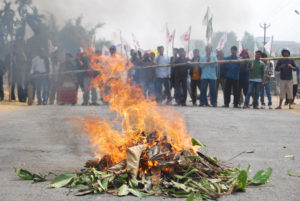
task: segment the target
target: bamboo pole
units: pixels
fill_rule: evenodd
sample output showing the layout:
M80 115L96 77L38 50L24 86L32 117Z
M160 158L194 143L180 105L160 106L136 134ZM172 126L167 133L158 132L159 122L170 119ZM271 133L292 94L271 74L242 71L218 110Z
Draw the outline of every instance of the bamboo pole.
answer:
M233 60L221 60L206 62L191 62L174 64L170 63L171 64L161 65L142 66L135 66L131 68L137 68L141 69L148 68L155 68L168 67L173 66L171 67L179 66L183 66L199 64L212 64L231 63L242 63L248 61L253 61L253 59L237 59ZM61 72L55 73L50 74L48 73L36 75L32 75L31 78L36 77L61 74L75 73L79 73L91 71L89 70L74 70L72 71ZM263 61L267 61L276 60L276 61L281 60L300 60L300 57L290 57L286 58L282 57L272 57L270 58L264 58L260 59Z

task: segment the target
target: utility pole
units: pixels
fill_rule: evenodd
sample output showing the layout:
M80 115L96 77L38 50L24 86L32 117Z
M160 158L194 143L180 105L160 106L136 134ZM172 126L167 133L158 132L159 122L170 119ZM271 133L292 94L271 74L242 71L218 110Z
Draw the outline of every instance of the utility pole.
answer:
M264 40L263 44L265 47L266 44L266 30L272 25L268 24L268 26L265 22L262 26L260 23L260 26L263 30L264 28ZM265 48L264 49L264 54L265 52Z

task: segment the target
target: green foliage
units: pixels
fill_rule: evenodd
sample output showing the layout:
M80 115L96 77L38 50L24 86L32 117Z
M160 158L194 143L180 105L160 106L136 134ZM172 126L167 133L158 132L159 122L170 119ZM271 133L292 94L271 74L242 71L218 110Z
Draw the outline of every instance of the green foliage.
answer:
M33 180L35 182L42 182L46 181L46 176L43 175L39 173L39 174L32 173L26 170L22 169L15 169L17 168L14 169L17 174L21 179L26 180Z
M64 173L58 176L50 183L50 187L56 188L60 188L65 186L71 183L72 181L77 175L72 173Z
M266 172L263 170L258 171L252 179L252 183L255 184L259 185L262 184L266 184L268 181L272 173L272 168L268 168Z

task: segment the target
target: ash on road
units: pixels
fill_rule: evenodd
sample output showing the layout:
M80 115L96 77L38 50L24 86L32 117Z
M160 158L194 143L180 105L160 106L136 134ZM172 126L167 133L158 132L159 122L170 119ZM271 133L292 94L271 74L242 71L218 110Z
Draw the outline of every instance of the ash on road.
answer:
M106 195L90 195L82 197L76 197L68 194L68 189L50 189L47 182L35 184L29 181L21 181L13 171L14 167L27 169L33 172L40 172L45 174L51 171L57 174L64 172L71 172L80 170L86 161L93 158L92 150L86 134L81 133L72 120L72 118L94 115L113 119L113 115L109 113L106 106L95 107L69 106L36 106L32 107L16 107L0 113L0 200L6 201L37 200L49 201L56 200L131 200L141 200L130 196L122 198ZM188 130L191 135L207 145L207 154L214 156L232 166L242 165L245 169L249 163L253 171L251 176L260 169L273 168L273 174L268 184L262 186L248 188L246 193L235 193L219 200L267 201L265 200L295 201L300 200L300 177L288 177L287 170L300 173L300 115L296 113L290 113L286 111L227 109L219 108L179 107L175 109L185 114ZM142 200L177 200L177 199L158 197L149 197ZM242 152L255 149L254 153L243 154L227 162L227 160ZM296 159L285 158L286 155L294 155Z

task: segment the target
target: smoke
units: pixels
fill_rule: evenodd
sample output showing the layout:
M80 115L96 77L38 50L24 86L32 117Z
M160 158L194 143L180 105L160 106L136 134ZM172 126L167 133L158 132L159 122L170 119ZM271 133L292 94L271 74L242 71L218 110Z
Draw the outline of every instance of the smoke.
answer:
M175 28L177 34L175 43L179 45L179 36L185 32L191 24L192 26L192 39L205 39L205 27L202 26L202 20L209 5L213 15L213 21L214 31L235 31L240 38L244 32L249 27L249 23L244 23L251 21L253 10L251 10L250 1L246 1L230 0L225 1L223 0L153 0L112 0L108 1L104 0L53 0L49 1L43 0L34 0L33 3L44 13L53 13L55 16L59 25L63 25L66 20L82 15L84 25L91 26L101 22L106 24L98 31L97 37L104 38L111 40L113 32L117 32L121 31L124 38L131 42L131 33L134 33L144 49L153 48L160 44L164 45L165 38L162 29L167 21L171 32Z

